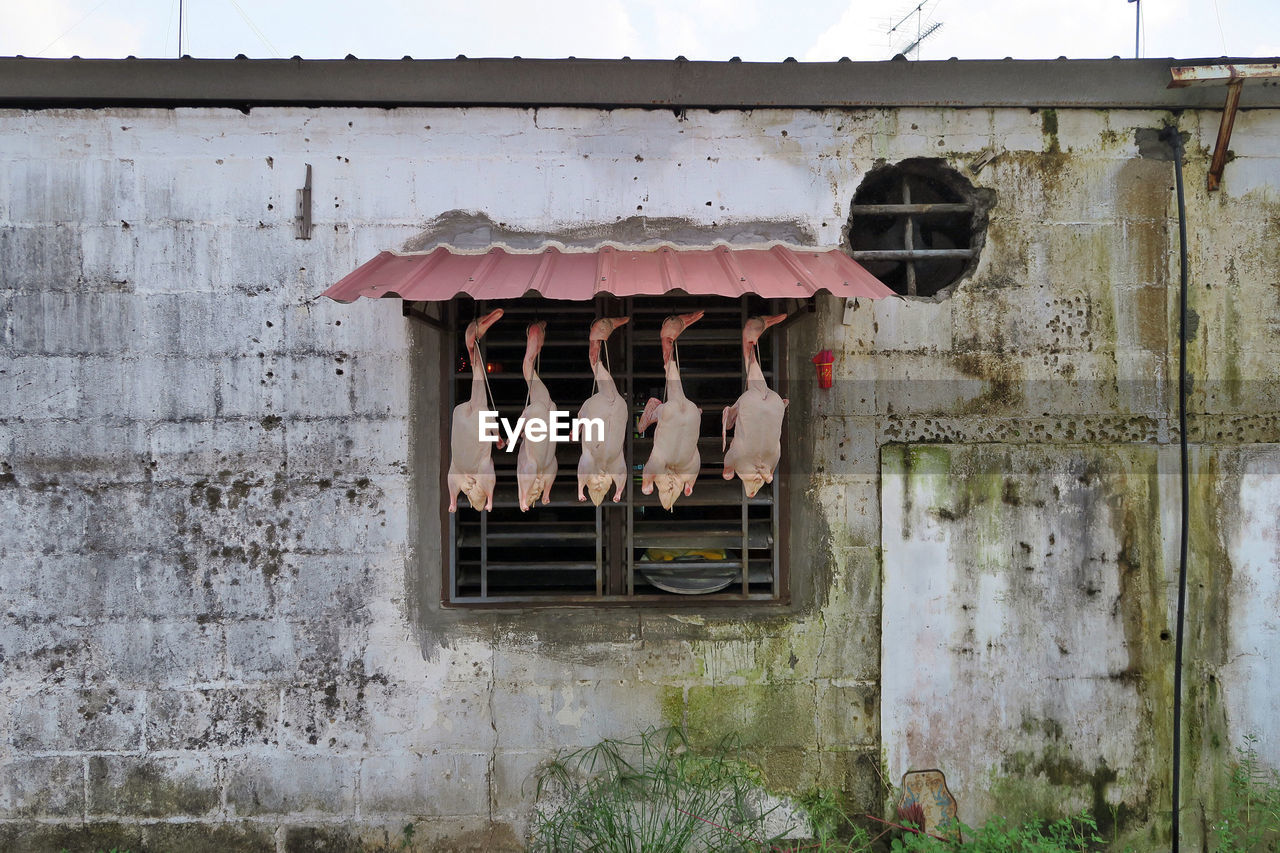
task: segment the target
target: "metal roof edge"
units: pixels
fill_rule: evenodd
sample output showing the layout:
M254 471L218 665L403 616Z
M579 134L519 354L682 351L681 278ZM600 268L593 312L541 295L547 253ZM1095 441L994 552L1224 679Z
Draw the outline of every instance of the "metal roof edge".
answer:
M750 242L735 242L719 239L704 243L679 243L668 240L635 243L610 240L603 240L587 245L567 243L549 238L533 248L523 248L501 241L494 241L481 246L456 246L448 242L431 243L430 248L415 250L386 249L391 254L398 257L425 256L442 249L453 255L472 256L488 254L496 249L511 255L536 255L552 250L567 255L584 254L597 254L603 250L622 252L654 252L665 249L681 252L699 252L723 249L736 252L744 250L765 251L775 248L782 248L794 252L825 253L843 251L839 245L808 245L782 240Z
M787 62L579 59L306 60L300 59L58 59L0 57L0 108L225 107L241 109L274 106L335 107L556 107L685 109L941 107L1114 108L1160 109L1221 108L1222 93L1211 87L1169 88L1171 67L1274 62L1277 58L995 60ZM1246 87L1242 108L1280 108L1280 84L1261 80Z

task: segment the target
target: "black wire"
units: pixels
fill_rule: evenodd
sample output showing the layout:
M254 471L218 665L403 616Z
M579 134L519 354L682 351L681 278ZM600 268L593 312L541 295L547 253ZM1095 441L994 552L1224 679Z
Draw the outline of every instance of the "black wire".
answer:
M1189 536L1189 462L1187 432L1187 406L1188 384L1187 359L1188 272L1187 227L1183 175L1183 147L1181 137L1176 128L1166 128L1161 135L1170 143L1174 155L1179 231L1179 356L1178 407L1180 462L1180 536L1174 672L1173 725L1171 851L1175 853L1179 851L1181 792L1182 691L1185 617Z

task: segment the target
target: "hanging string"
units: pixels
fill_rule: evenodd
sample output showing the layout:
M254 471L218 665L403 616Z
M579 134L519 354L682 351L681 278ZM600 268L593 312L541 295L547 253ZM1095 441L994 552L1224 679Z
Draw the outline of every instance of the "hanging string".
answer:
M673 350L672 359L675 364L677 375L680 371L679 348L678 339L673 341ZM663 399L664 404L667 400L667 382L664 368Z
M763 364L760 352L759 344L758 340L751 342L752 350L755 356L755 362L763 375ZM767 398L769 391L767 383L762 383L764 387L762 391L762 399ZM748 365L748 378L749 376L750 365ZM748 384L749 386L749 377Z
M475 353L473 357L473 369L478 366L483 375L486 392L486 400L490 411L496 411L496 399L492 392L489 378L488 363L481 348L479 329L478 323L479 317L478 313L479 309L478 301L473 300L473 321L477 326L477 335L475 343Z
M526 391L525 408L527 409L531 400L531 379L526 379ZM529 328L536 325L540 320L540 305L535 302L534 309L534 319ZM536 376L540 370L541 356L541 348L535 358L533 371ZM526 345L527 347L529 330L527 329L526 333L527 337Z
M476 346L478 361L483 375L486 390L487 400L491 411L497 411L496 406L496 399L492 392L489 377L488 364L480 347L479 339L477 339Z
M534 375L537 376L541 369L541 359L542 351L540 348L535 358L534 369ZM527 409L531 399L531 380L526 380L526 396L524 406ZM536 310L534 324L538 322ZM545 332L544 334L544 342L545 340Z
M601 345L606 371L611 374L612 368L607 337L605 340L601 341ZM601 387L593 364L592 369L592 396L599 392Z

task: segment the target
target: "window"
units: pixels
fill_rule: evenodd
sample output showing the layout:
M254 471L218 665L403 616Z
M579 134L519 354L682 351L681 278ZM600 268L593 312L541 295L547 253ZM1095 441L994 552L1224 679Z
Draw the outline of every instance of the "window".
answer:
M481 341L492 391L500 415L514 421L523 408L527 387L521 371L527 324L539 319L548 322L539 373L558 408L575 415L594 389L587 356L589 326L596 317L627 315L632 322L616 330L608 342L610 370L632 413L625 454L632 475L619 504L606 497L600 508L577 499L576 470L582 447L575 441L558 445L559 470L550 503L519 511L515 473L517 451L493 450L497 481L492 512L476 512L461 495L456 515L445 513L444 601L454 604L659 602L674 605L720 601L784 601L787 570L778 543L785 538L785 520L778 508L785 505L786 423L783 437L784 457L774 481L747 500L740 479L722 480L721 414L745 389L740 332L748 316L783 311L764 299L666 296L577 303L533 298L485 304L456 300L450 307L450 363L454 368L448 407L442 418L443 467L448 467L449 410L470 394L471 375L461 334L474 315L501 306L505 313ZM691 496L682 496L669 513L660 506L657 492L647 496L640 492L641 471L650 453L654 427L641 437L634 427L648 397L662 397L664 383L658 330L665 316L700 309L706 314L677 340L685 395L703 409L699 447L703 466ZM784 327L774 327L760 339L761 362L770 386L786 396L782 373Z
M860 185L852 202L849 229L850 256L897 293L908 296L936 297L975 268L985 233L986 215L995 195L988 190L975 189L968 180L940 160L919 158L872 169Z

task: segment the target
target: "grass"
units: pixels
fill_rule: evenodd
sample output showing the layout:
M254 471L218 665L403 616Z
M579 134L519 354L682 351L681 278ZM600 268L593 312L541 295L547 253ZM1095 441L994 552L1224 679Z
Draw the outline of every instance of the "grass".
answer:
M1249 734L1245 739L1245 745L1237 748L1237 760L1233 764L1225 796L1219 810L1219 819L1213 823L1212 831L1217 853L1252 853L1256 851L1275 851L1280 849L1280 774L1261 765L1256 752L1257 737Z
M1104 839L1097 835L1096 821L1084 811L1075 816L1054 821L1031 821L1020 824L1011 824L1004 818L995 816L978 829L959 824L957 836L945 841L923 834L906 832L893 839L891 845L891 851L954 851L958 853L1080 853L1100 849Z
M1031 821L1014 825L999 816L976 828L959 825L959 835L941 838L919 832L907 816L872 839L860 819L878 820L872 816L850 815L836 792L818 789L791 800L768 794L761 771L742 758L736 738L728 738L706 756L695 753L679 729L649 729L633 741L608 740L561 756L538 773L535 812L529 840L530 853L684 853L688 851L726 851L737 853L865 853L875 851L981 853L1081 853L1102 847L1095 820L1086 813L1054 821Z
M888 850L894 853L1083 853L1106 848L1093 818L1086 812L1058 820L1034 820L1015 824L996 816L977 828L958 824L958 834L941 837L920 833L907 814L872 839L859 819L879 820L873 816L850 815L837 792L818 788L791 800L769 794L761 771L742 757L736 737L729 737L707 755L696 753L678 728L648 729L633 741L610 740L560 756L538 773L535 812L529 840L530 853L684 853L688 851L725 851L729 853L865 853ZM1227 789L1211 827L1212 853L1275 853L1280 850L1280 774L1262 765L1257 756L1256 738L1249 735L1232 766ZM410 823L382 849L405 850L413 845L415 827ZM130 853L124 848L96 853Z
M873 850L974 853L1079 853L1097 849L1101 843L1094 820L1085 813L1057 821L1033 821L1015 825L997 817L978 828L960 826L960 836L944 838L919 833L911 823L897 823L874 839L844 806L836 792L818 789L790 801L768 794L761 772L741 757L735 738L727 739L708 755L698 755L678 729L649 729L633 741L606 740L597 745L563 755L543 769L537 777L536 806L529 847L531 853L684 853L688 851L729 851L747 853L868 853Z
M695 754L678 728L648 729L634 741L605 740L598 745L559 757L538 775L537 802L529 849L535 853L570 853L577 850L604 853L684 853L688 851L788 851L785 838L811 834L809 828L787 812L781 800L767 795L759 770L741 758L736 739L727 739L709 755Z

